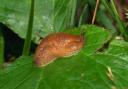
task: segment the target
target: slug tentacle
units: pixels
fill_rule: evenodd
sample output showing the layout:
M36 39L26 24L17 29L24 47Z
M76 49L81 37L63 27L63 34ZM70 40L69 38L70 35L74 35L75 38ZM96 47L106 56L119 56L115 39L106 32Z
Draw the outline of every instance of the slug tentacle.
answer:
M55 34L51 34L44 38L39 45L36 50L35 55L35 61L37 65L37 66L42 67L40 66L44 66L54 61L56 58L61 57L71 56L75 53L79 52L79 50L83 47L84 41L83 37L79 35L73 35L65 33L53 33Z

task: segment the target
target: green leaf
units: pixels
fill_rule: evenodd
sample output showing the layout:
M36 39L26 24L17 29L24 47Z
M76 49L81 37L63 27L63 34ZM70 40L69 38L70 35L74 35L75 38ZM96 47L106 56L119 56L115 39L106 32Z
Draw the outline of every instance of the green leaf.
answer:
M96 48L99 48L105 41L105 40L109 38L109 34L105 29L98 27L90 25L83 26L83 27L86 33L85 35L86 39L85 47L76 55L66 58L59 58L52 63L42 68L40 68L36 67L32 60L33 60L33 57L22 57L18 58L16 62L5 68L1 68L0 73L1 78L0 79L0 89L86 89L115 89L113 88L120 89L127 89L128 79L127 81L128 75L128 47L128 43L120 40L115 40L111 42L108 49L104 52L100 53L94 52ZM77 34L77 32L81 32L79 31L81 30L75 29L73 34ZM68 30L70 34L74 30ZM94 42L98 44L99 45L94 45ZM87 50L91 48L95 48L90 50ZM86 45L90 45L87 48ZM86 41L87 40L87 39L91 39L90 40ZM94 41L92 40L96 40L96 42Z
M32 59L32 57L21 57L17 59L19 61L15 61L17 62L12 64L11 65L4 69L4 71L2 71L1 75L2 77L0 79L0 89L26 89L24 88L29 89L36 89L41 78L41 71L38 67L37 69L33 64Z
M80 29L85 31L85 38L84 36L85 40L85 45L83 49L84 52L87 52L84 54L88 54L89 55L94 53L101 47L102 47L103 44L108 41L111 37L111 35L109 31L104 29L105 28L98 27L94 25L84 25L80 27Z
M75 34L80 35L81 33L84 34L82 33L86 34L84 36L84 42L85 40L84 44L84 48L81 50L87 50L85 51L84 51L86 55L88 54L89 55L95 53L97 50L98 49L101 47L102 47L102 45L108 41L111 37L112 36L109 31L103 28L95 26L96 25L83 25L78 28L69 29L65 31L64 32L72 34Z
M112 86L114 86L119 89L126 89L128 87L127 83L128 85L128 74L127 76L128 70L128 43L121 40L114 40L110 45L109 49L104 53L96 54L94 57L97 63L104 67L104 68L109 69L107 68L111 69L112 75L113 75L112 79L109 77L112 82L113 82ZM102 72L100 70L100 72L102 76ZM107 72L106 70L106 74L107 76Z
M79 54L79 55L68 58L69 59L64 58L55 62L52 64L48 66L47 65L45 69L44 70L44 74L42 82L40 85L42 86L42 89L50 89L48 88L46 87L48 86L53 89L82 89L86 87L88 89L108 89L109 85L108 87L106 83L105 84L102 78L99 74L100 73L96 71L97 69L97 63L89 57L84 54ZM104 77L106 78L105 75Z
M72 25L73 25L74 18L73 20L75 13L74 15L75 8L74 8L76 4L76 0L62 0L64 1L56 0L37 0L35 1L35 5L34 14L35 12L34 19L34 25L33 29L32 40L34 40L37 44L40 38L40 37L44 37L50 33L56 32L64 30L67 26ZM29 15L30 10L31 0L1 0L2 3L0 3L0 22L4 23L6 25L10 28L21 37L24 38L25 38L27 30L28 21Z

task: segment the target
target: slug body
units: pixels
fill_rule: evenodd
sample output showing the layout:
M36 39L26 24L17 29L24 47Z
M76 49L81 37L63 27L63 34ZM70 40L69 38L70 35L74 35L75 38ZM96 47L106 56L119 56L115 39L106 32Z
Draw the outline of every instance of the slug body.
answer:
M51 34L45 37L41 42L37 48L35 54L35 61L37 65L37 66L42 67L40 66L45 66L50 63L54 61L57 58L62 57L66 57L71 56L75 53L79 52L79 50L83 47L84 41L83 36L79 35L73 35L65 33L53 33L55 34Z

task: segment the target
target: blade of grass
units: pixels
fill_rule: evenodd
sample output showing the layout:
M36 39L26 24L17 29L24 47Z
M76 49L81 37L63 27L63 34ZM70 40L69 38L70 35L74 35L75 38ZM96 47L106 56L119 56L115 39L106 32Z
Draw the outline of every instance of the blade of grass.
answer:
M4 38L2 32L2 28L0 24L0 63L1 65L4 61Z
M88 15L86 14L88 13L85 14L86 10L87 12L88 5L89 4L85 4L85 5L80 17L78 26L82 25L82 21L85 15Z
M70 26L73 26L74 24L75 12L76 12L77 0L73 0L69 1L74 3L70 3L72 4L72 9L71 7L72 12L71 15L71 19Z
M128 32L127 32L125 27L123 23L120 18L115 6L115 4L113 0L110 0L112 9L115 16L115 20L117 21L119 28L119 29L121 33L124 37L125 40L128 41Z
M111 9L107 0L101 0L103 4L108 11L112 16L114 19L113 11Z
M113 25L113 19L109 18L106 14L105 11L104 11L100 8L97 13L97 17L96 18L98 23L100 23L107 28L112 31L113 35L114 34L116 33L116 29ZM103 20L103 18L104 18L104 19Z
M66 12L65 16L66 14L65 21L67 22L66 26L67 24L67 27L73 27L74 25L75 14L76 10L77 0L68 0Z
M121 33L126 41L128 41L128 32L127 32L125 27L123 23L120 19L119 15L117 11L113 0L110 0L110 5L107 0L101 0L104 5L114 19L116 21L119 28L120 33Z
M34 1L36 0L31 0L31 5L29 17L28 26L27 33L25 41L22 55L29 55L29 52L31 44L31 39L33 26L34 12Z

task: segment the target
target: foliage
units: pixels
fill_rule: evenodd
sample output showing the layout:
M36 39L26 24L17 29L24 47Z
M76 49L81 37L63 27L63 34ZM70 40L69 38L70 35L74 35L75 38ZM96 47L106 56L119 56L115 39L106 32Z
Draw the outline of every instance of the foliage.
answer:
M61 32L61 31L72 34L84 34L84 46L77 55L72 56L67 58L59 58L52 63L44 67L40 68L35 65L34 61L34 55L26 56L22 55L18 58L12 63L3 63L3 59L4 51L4 37L2 34L2 29L0 29L0 53L1 51L0 58L0 74L0 89L86 89L128 89L128 79L127 81L128 75L128 42L126 42L128 36L126 30L126 28L123 21L120 19L114 4L113 0L108 1L106 0L101 0L100 3L96 18L97 24L105 27L109 29L107 29L93 25L81 25L87 23L90 19L92 13L91 12L95 7L95 0L35 0L35 6L34 10L30 9L32 0L12 0L11 2L7 0L1 0L0 7L0 21L10 28L13 32L18 34L22 38L26 40L31 41L31 36L28 40L25 34L32 35L33 42L38 43L40 38L54 32ZM119 29L119 34L121 33L122 37L116 38ZM34 18L34 24L32 25L32 21L29 20ZM29 15L29 13L34 13L34 17ZM108 11L111 17L105 12ZM31 27L31 31L26 31ZM114 21L116 25L112 25ZM29 49L30 46L25 46ZM125 40L120 39L124 37ZM32 27L33 25L33 33L32 31ZM25 50L24 52L29 53ZM26 43L27 45L30 43ZM80 27L73 27L78 26ZM28 29L27 28L28 25Z
M110 34L107 30L92 25L88 25L86 26L82 26L82 27L86 32L84 39L85 37L85 46L77 55L67 58L60 58L54 62L45 67L41 68L36 67L34 63L33 62L33 56L23 56L17 59L16 63L11 64L3 69L2 68L0 73L1 75L0 84L0 88L3 89L25 89L23 88L32 89L77 89L81 89L85 88L90 89L100 89L104 88L105 89L109 89L115 87L115 88L124 89L128 87L127 84L128 83L127 79L128 75L127 76L128 70L127 72L128 47L128 43L123 41L115 40L110 44L109 49L105 50L103 53L97 52L97 48L101 47L105 42L105 41L109 39ZM81 30L75 29L77 30L73 30L74 34L76 34ZM73 31L68 29L69 33Z
M40 37L44 37L50 33L56 32L64 30L67 25L72 25L74 20L73 18L74 16L74 14L73 14L75 10L76 0L62 0L64 1L56 0L36 0L35 4L34 13L34 23L33 27L32 40L37 43L39 42ZM0 21L5 24L21 37L24 38L26 37L27 27L29 15L30 6L31 4L31 0L12 0L11 2L8 0L1 0L2 3L0 3ZM72 12L72 14L70 13L68 12ZM72 4L73 3L75 4ZM15 7L17 8L14 8Z
M0 29L0 65L3 63L3 60L4 58L3 55L4 55L4 38L3 38L2 30L1 30L2 29L2 25ZM1 24L0 24L1 25Z

